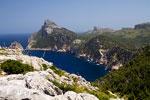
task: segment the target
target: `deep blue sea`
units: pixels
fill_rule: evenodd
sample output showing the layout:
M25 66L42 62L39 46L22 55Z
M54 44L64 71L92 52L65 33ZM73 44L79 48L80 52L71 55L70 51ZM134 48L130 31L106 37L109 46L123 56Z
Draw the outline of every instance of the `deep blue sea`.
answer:
M106 71L104 66L102 65L98 65L94 63L90 62L83 58L79 58L75 57L75 55L69 52L65 53L50 51L45 51L45 55L43 58L43 55L44 51L36 50L34 51L25 51L26 54L33 56L41 57L48 61L53 62L56 67L61 69L65 70L70 73L74 73L80 75L85 78L85 79L89 81L93 81L101 77L102 77L108 73L108 71ZM0 45L3 46L8 46L12 43L10 42L16 41L22 44L22 45L25 49L28 43L28 37L32 34L0 34Z

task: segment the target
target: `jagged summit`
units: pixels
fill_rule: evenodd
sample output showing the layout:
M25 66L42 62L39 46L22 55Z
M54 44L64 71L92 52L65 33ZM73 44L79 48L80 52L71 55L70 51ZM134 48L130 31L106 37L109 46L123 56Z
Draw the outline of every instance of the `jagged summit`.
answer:
M54 22L49 19L46 19L44 23L45 26L57 26Z
M52 21L48 19L46 19L43 26L45 28L50 28L51 29L56 28L60 28L62 27L58 26Z

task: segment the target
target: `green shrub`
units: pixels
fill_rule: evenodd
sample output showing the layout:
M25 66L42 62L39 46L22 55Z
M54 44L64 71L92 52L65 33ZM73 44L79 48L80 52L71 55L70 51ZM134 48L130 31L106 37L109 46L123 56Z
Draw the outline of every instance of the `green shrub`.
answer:
M46 64L42 64L44 70L47 70L48 68Z
M52 81L51 79L51 82L56 86L60 88L63 92L64 93L68 91L73 91L77 93L82 93L84 90L80 87L78 87L80 86L76 83L72 85L65 83L61 83L61 84L56 81Z
M24 74L30 71L33 71L34 70L32 66L30 66L27 64L22 64L21 62L13 60L8 60L4 62L0 65L0 66L2 70L8 74Z
M49 80L53 83L53 84L62 90L63 92L64 93L68 91L73 91L77 93L88 93L96 96L98 99L103 100L109 100L109 98L116 98L116 97L112 95L107 92L107 93L99 91L101 90L99 89L94 91L90 91L86 86L81 86L77 84L79 83L76 82L72 85L65 83L61 83L61 84L56 81Z
M4 52L6 53L0 53L0 55L8 55L8 53Z

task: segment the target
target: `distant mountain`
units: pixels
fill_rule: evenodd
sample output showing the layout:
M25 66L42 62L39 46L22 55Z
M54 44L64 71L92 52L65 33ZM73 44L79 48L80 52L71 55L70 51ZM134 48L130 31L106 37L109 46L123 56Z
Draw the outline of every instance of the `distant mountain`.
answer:
M149 31L150 27L150 22L146 22L148 23L144 23L135 25L135 28L133 29L148 29Z
M101 33L110 32L114 32L115 30L108 28L103 28L96 26L94 26L93 30L88 30L90 31L86 32L86 34L97 33Z
M124 44L130 49L134 50L139 48L143 46L149 45L150 43L150 23L145 23L136 25L135 26L134 28L122 28L122 29L109 34L103 34L108 36L123 43Z

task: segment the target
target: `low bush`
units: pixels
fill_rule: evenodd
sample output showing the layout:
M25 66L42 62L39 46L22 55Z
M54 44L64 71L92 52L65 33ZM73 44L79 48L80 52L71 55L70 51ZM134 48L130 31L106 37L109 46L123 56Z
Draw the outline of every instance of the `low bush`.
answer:
M65 71L64 71L60 69L56 68L57 67L53 65L52 67L51 65L51 69L55 72L54 73L59 75L60 76L64 76Z
M112 95L107 92L108 93L103 92L102 93L99 89L94 91L90 91L86 86L82 86L78 85L79 84L75 82L73 85L72 85L65 83L63 83L61 84L56 81L49 80L53 83L53 84L62 90L63 92L64 93L68 91L73 91L77 93L88 93L96 96L98 99L103 100L109 100L109 98L116 98L116 97Z
M48 68L46 64L42 64L44 70L47 70Z
M30 71L33 71L34 70L32 66L30 66L27 64L22 64L21 62L13 60L8 60L4 62L0 65L0 67L1 69L8 74L24 74Z

